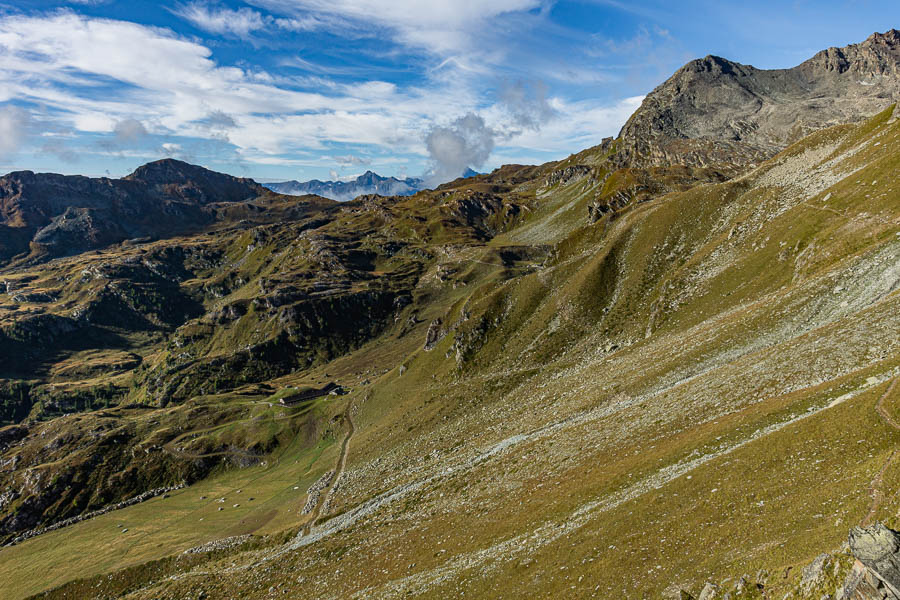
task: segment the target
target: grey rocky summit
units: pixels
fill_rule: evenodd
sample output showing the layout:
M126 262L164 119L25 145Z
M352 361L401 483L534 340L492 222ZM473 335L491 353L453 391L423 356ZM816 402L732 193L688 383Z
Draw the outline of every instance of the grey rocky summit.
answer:
M875 33L862 43L823 50L798 66L788 69L763 70L712 55L691 61L649 94L621 131L621 155L633 166L655 166L673 164L700 166L725 163L748 164L764 159L815 130L838 124L857 122L883 110L900 99L900 31L893 29L885 33Z

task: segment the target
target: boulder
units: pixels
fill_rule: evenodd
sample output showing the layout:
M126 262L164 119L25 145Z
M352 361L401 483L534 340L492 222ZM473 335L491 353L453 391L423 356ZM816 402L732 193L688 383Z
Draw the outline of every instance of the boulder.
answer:
M879 523L866 528L853 528L849 535L850 550L857 561L838 593L838 598L858 600L900 600L900 534Z

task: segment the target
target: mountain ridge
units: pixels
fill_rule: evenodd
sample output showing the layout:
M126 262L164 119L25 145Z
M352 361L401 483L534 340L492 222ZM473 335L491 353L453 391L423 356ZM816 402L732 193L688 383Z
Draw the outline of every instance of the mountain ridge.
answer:
M623 155L635 165L658 165L683 163L700 166L725 162L751 164L770 157L790 143L818 129L842 123L855 122L880 112L900 98L900 32L893 29L885 33L875 33L862 43L824 50L793 68L764 70L711 55L690 61L648 95L620 131Z
M36 257L54 257L99 248L131 238L168 236L180 232L196 231L215 222L214 204L240 202L269 194L267 190L252 180L231 176L172 159L162 159L142 166L122 179L93 178L26 171L12 172L0 178L0 260L9 260L15 256L30 253Z

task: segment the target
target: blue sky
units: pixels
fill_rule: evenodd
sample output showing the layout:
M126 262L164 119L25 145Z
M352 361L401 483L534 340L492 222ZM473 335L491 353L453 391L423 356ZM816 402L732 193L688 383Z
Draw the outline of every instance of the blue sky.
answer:
M712 53L762 68L791 67L824 48L863 41L870 33L900 26L900 2L781 2L564 0L181 0L177 1L111 0L0 0L0 171L29 170L119 176L148 161L171 156L230 173L268 180L352 177L370 168L384 175L451 177L467 165L485 171L508 162L537 163L564 157L616 133L644 95L689 59Z

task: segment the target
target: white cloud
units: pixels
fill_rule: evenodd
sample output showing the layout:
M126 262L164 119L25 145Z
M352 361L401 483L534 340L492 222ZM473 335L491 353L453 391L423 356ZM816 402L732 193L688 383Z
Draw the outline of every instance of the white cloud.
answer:
M427 185L436 185L461 176L467 168L480 168L489 158L494 148L497 136L497 132L488 127L482 117L470 113L445 126L437 126L430 131L426 139L426 146L434 167L427 181Z
M349 154L350 155L334 156L332 157L337 163L343 167L352 166L367 165L371 164L371 160L360 157L355 155Z
M178 4L172 12L190 22L198 28L211 33L222 35L228 34L243 38L247 38L257 31L276 28L294 32L321 29L332 26L321 19L308 15L301 18L277 18L263 14L248 7L233 9L219 6L203 0L198 0L184 4Z
M9 157L18 151L26 139L31 119L30 114L21 108L14 106L5 106L0 109L0 159Z
M484 120L485 128L501 132L504 149L516 144L528 149L572 151L574 143L591 141L624 122L633 107L628 103L605 108L596 102L569 103L546 94L546 90L511 87L494 106L487 106L480 90L484 88L484 73L452 66L432 71L424 84L401 87L385 81L342 82L328 79L326 73L306 88L306 80L218 64L208 47L167 30L128 22L86 17L67 11L42 16L0 15L0 102L12 100L40 108L39 122L57 129L115 136L120 151L125 141L138 140L149 132L159 136L208 139L220 152L236 150L238 158L253 163L275 165L309 164L305 156L319 155L335 161L335 144L377 147L381 153L427 155L425 139L436 123L450 123L469 112ZM451 14L451 3L439 1L433 13L416 3L400 2L399 7L385 1L355 2L336 0L333 9L318 0L289 3L298 10L307 4L324 14L290 13L288 18L321 20L356 17L371 9L380 24L395 16L398 35L422 16L423 26L471 34L492 15L537 5L537 0L502 0L487 7L465 0L458 2L459 12ZM0 146L20 146L23 136L4 135ZM453 65L479 63L471 57L451 61ZM162 146L155 151L175 154L180 149ZM543 123L554 110L564 117Z
M549 101L553 111L565 117L551 120L538 131L527 129L507 140L504 145L537 151L558 153L577 151L599 144L604 137L617 136L620 128L641 104L645 96L636 96L623 99L609 106L598 105L589 101L569 102L556 98Z
M321 19L310 16L306 16L302 18L282 18L274 19L274 24L279 28L284 30L297 32L304 31L311 31L334 26L334 23L329 23Z
M135 143L149 134L142 123L135 119L125 119L116 123L113 129L115 135L118 142L125 144Z
M473 46L473 40L478 38L478 30L493 19L504 14L527 11L541 7L545 0L445 0L430 0L426 2L419 0L255 0L254 3L273 11L300 16L319 15L346 20L358 24L376 24L394 32L397 41L407 45L418 47L440 54L448 54L465 50Z
M244 7L235 10L213 6L205 2L191 2L193 3L179 5L172 12L189 21L199 28L212 33L223 34L232 34L242 37L246 37L252 32L265 28L267 24L267 19L257 11Z
M213 129L222 129L221 117L211 128L210 115L227 115L231 122L242 123L232 135L244 147L273 148L273 140L289 142L292 130L270 131L257 139L251 130L261 122L278 123L280 119L301 113L299 121L315 121L318 114L332 123L302 128L312 139L296 141L315 144L324 141L322 133L331 132L342 122L349 127L369 127L395 141L397 129L406 129L397 119L413 118L429 106L446 106L448 101L422 98L416 90L401 97L392 83L372 82L341 86L339 95L329 96L279 87L262 74L217 65L210 57L211 51L202 45L176 37L172 32L121 21L88 18L63 12L46 18L10 16L0 19L0 87L4 96L50 107L80 131L110 132L118 122L140 116L144 123L153 123L154 129L204 137ZM354 137L351 129L339 133L342 140ZM107 89L112 81L127 84Z

